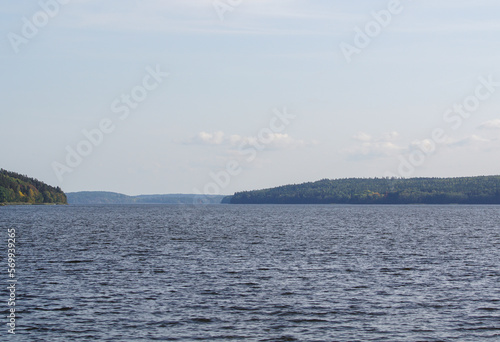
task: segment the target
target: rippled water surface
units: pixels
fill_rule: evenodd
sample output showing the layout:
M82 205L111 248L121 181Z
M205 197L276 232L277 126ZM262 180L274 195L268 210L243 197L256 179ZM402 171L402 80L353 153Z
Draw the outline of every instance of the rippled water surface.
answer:
M0 225L2 236L0 285L5 289L7 283L6 260L7 228L16 228L17 322L16 336L8 335L6 323L0 326L0 341L11 341L371 341L500 341L500 206L175 206L96 206L0 207ZM0 309L6 314L8 291L3 289Z

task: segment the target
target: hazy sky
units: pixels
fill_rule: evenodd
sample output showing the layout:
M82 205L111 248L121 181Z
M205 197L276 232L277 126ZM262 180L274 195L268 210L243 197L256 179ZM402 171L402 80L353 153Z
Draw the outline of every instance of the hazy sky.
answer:
M466 176L499 174L500 128L500 3L495 0L391 0L309 0L58 0L3 1L0 9L1 93L0 166L60 186L64 191L103 190L130 194L218 192L223 194L327 178L401 176Z

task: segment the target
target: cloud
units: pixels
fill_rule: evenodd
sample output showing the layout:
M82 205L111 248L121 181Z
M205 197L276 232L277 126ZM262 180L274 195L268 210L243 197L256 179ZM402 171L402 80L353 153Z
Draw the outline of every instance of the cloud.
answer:
M428 139L424 139L422 140L415 140L411 142L409 146L409 150L414 150L418 149L424 152L427 152L432 153L432 152L435 148L435 144L432 140Z
M359 131L361 132L356 133L352 138L355 140L361 141L363 142L367 142L373 139L372 138L369 134Z
M448 136L445 137L443 142L437 143L429 138L420 140L414 140L410 142L400 142L400 136L398 132L389 132L376 137L364 132L358 132L352 137L357 143L341 151L350 159L358 160L363 159L368 159L394 157L412 152L418 150L428 154L433 154L437 150L453 149L454 150L463 148L487 151L497 148L500 142L496 132L494 135L491 131L500 129L500 119L484 122L478 128L484 130L490 130L490 134L486 131L482 134L470 134L455 138Z
M192 141L196 143L211 145L219 145L223 144L225 139L224 134L222 131L218 131L213 133L203 132L198 133L198 134Z
M345 150L349 155L359 157L364 157L368 158L388 156L394 155L400 153L403 149L402 147L395 144L391 142L368 142L355 146L354 146Z
M212 0L109 0L105 2L98 0L74 0L71 7L67 7L65 11L65 26L72 28L97 29L115 32L151 32L175 34L183 33L190 34L258 35L287 35L294 34L325 35L329 36L336 34L336 30L326 30L316 22L321 21L333 23L343 20L351 14L331 10L329 5L326 11L322 6L312 9L298 1L282 0L245 0L240 3L228 1L222 1L229 6L225 14L226 20L222 23ZM304 23L305 19L314 26L308 27L292 25L287 21Z
M493 120L492 120L485 122L478 126L479 129L485 129L489 130L491 129L496 130L500 129L500 119L495 119Z
M399 132L393 131L391 132L384 133L380 139L382 141L393 141L397 140L400 136Z
M482 145L492 142L494 140L489 139L473 134L460 139L455 140L451 139L445 144L448 146L453 148L462 147L474 147Z
M232 149L243 148L247 146L265 146L266 149L290 149L303 147L317 144L320 142L314 141L308 142L301 139L296 139L287 134L279 133L272 133L263 135L258 137L256 136L243 136L235 134L231 135L227 135L221 131L211 133L202 131L200 132L194 137L185 142L188 144L192 144L210 146L225 146Z
M400 137L399 133L394 131L385 133L378 137L374 137L371 135L360 131L351 138L359 143L341 151L346 154L351 158L358 159L367 159L379 157L387 157L397 155L403 152L408 147L401 146L396 143L396 140Z
M277 149L300 148L309 144L303 140L295 139L287 134L277 133L272 133L260 138L254 137L246 137L235 135L230 136L229 141L232 146L249 146L264 145L272 149Z

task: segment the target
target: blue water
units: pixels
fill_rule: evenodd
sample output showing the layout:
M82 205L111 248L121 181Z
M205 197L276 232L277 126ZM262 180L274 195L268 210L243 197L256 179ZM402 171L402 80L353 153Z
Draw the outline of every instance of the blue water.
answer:
M16 228L16 315L16 335L7 334L7 317L0 327L0 341L377 341L500 341L500 206L237 206L130 205L124 206L33 206L0 208L0 229L2 235L0 285L5 289L8 277L6 265L7 229ZM7 315L8 289L0 292L0 310Z

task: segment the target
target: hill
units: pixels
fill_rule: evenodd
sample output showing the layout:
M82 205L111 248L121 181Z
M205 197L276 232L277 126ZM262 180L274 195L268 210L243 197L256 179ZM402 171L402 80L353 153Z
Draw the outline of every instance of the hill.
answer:
M198 195L182 194L152 195L148 195L130 196L118 193L111 192L91 191L84 192L76 192L67 194L69 204L194 204L199 203ZM224 196L220 195L210 195L208 196L203 196L203 204L220 204Z
M67 198L63 191L58 187L52 187L36 179L27 176L1 169L0 170L0 204L7 204L67 204Z
M325 179L315 182L282 186L268 189L236 193L231 197L224 199L232 204L363 204L500 204L500 176L483 176L479 177L443 178L412 178L408 179L390 178L372 178L368 179L356 178L331 180Z

